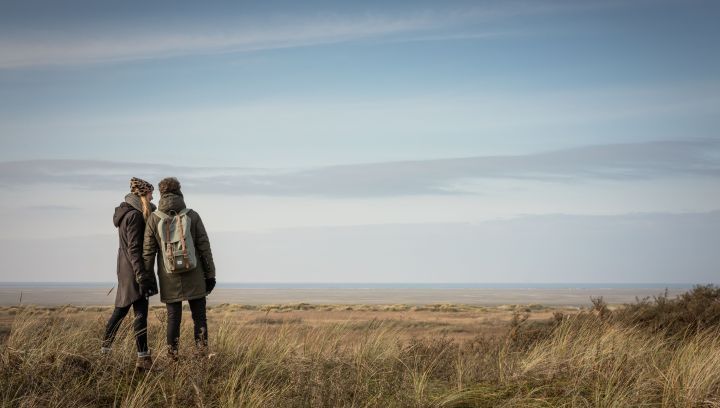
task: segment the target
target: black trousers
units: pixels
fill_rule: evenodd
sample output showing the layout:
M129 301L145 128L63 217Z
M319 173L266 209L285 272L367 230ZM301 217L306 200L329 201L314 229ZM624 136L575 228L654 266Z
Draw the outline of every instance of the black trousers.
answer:
M198 299L188 300L194 325L194 337L196 345L201 346L207 346L208 342L206 310L206 297ZM166 303L168 320L167 333L167 343L170 348L174 350L178 349L181 322L182 318L182 302Z
M116 307L107 323L103 343L103 347L110 347L114 340L120 325L132 306L134 313L134 321L133 323L136 340L136 344L138 352L148 352L147 327L148 308L149 304L146 298L142 297L130 305L123 307Z

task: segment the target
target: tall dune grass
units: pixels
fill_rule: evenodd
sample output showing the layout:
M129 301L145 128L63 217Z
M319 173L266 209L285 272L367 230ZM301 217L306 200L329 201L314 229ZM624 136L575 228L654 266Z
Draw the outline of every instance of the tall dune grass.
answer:
M95 321L65 311L43 312L27 307L17 313L13 327L0 352L0 406L82 407L101 406L147 407L500 407L534 406L599 407L655 406L660 407L720 407L720 332L713 326L680 336L592 313L557 318L535 327L517 318L506 336L491 337L480 334L473 340L460 342L445 337L403 340L399 327L385 327L382 323L367 325L362 330L345 324L312 328L301 322L281 324L240 324L236 322L212 322L210 329L211 350L217 355L210 360L196 355L191 344L191 321L185 319L182 329L181 358L177 364L156 355L157 372L142 373L134 371L134 339L127 323L122 330L110 355L99 355L99 338L106 315L100 313ZM163 350L164 314L150 318L149 335L152 350Z

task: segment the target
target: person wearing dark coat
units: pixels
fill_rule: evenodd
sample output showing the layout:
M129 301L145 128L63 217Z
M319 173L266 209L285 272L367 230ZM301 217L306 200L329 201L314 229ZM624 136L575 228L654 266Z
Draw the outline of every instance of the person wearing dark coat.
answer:
M109 353L118 330L124 318L132 306L134 313L134 330L138 356L136 367L145 370L152 368L152 359L148 347L147 332L148 298L158 292L156 280L153 271L145 268L142 256L142 250L146 220L156 207L151 203L154 187L149 183L139 178L132 178L130 182L131 192L125 196L125 200L114 210L113 223L118 230L119 244L117 262L117 277L118 281L115 302L115 309L107 323L101 351L104 354Z
M206 296L216 287L215 266L208 236L200 215L193 210L187 210L187 216L190 221L190 232L197 258L197 266L193 269L177 273L166 270L161 248L161 239L158 227L161 218L158 212L154 212L148 219L144 237L143 254L146 270L152 271L156 263L161 302L166 303L168 320L167 329L167 337L168 353L171 359L177 360L183 301L188 301L194 325L194 336L196 348L199 354L207 356L208 335L206 313ZM187 208L181 190L180 182L174 177L162 179L158 185L161 196L158 205L158 211L167 214L176 214Z

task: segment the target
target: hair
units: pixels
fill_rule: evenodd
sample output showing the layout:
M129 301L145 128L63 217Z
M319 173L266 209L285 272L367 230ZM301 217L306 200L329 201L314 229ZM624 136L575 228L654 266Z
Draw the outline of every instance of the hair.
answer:
M147 195L142 195L141 194L140 199L142 206L142 210L143 216L146 221L150 216L152 212L151 204L149 199L148 199Z
M181 185L177 178L173 177L167 177L160 181L158 185L159 190L160 194L169 193L181 193Z

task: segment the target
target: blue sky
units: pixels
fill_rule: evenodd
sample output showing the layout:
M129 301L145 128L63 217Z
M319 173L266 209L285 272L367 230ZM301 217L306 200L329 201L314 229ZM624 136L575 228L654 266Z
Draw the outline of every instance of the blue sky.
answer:
M310 165L543 151L571 145L713 137L718 125L718 6L710 2L584 2L469 2L325 3L219 4L212 7L191 4L128 2L110 9L93 2L5 2L0 24L0 110L3 121L3 160L45 158L116 159L172 163L178 156L196 165ZM129 147L142 141L157 149L167 137L196 146L201 138L203 154L188 154L182 148L170 149L167 160ZM72 143L42 143L56 136Z
M367 226L420 226L471 244L472 238L447 225L504 222L521 237L523 220L552 234L552 223L535 223L532 217L558 217L557 225L569 226L564 217L585 216L602 226L611 215L639 223L633 233L618 227L615 236L647 233L634 214L651 214L653 222L676 226L678 213L716 220L720 188L720 27L720 5L711 1L657 1L229 2L126 2L110 5L89 1L4 1L0 7L0 161L2 240L58 238L111 234L105 214L121 198L130 175L156 181L167 174L179 175L213 228L226 234L277 234L278 243L294 228L327 229ZM490 270L522 270L508 259L491 267L469 256L465 266L438 276L425 269L423 280L498 281L527 279L526 272L504 276ZM582 272L568 267L563 274L546 275L558 253L534 253L537 279L604 280L595 267ZM234 280L289 280L294 274L278 266L270 276L259 264L237 264L226 256ZM346 267L339 258L321 268L323 275L305 271L308 280L359 281L360 276L331 274ZM652 280L652 270L665 261L649 259L645 265L627 262L627 280ZM694 280L711 281L720 258L702 255ZM390 270L374 278L407 279L413 270L408 266L394 275ZM348 249L371 245L348 232ZM678 244L678 259L695 259L699 255ZM591 264L608 255L589 251L586 261ZM377 256L376 270L389 263L388 255ZM321 256L306 252L300 264ZM583 235L588 224L571 224Z

